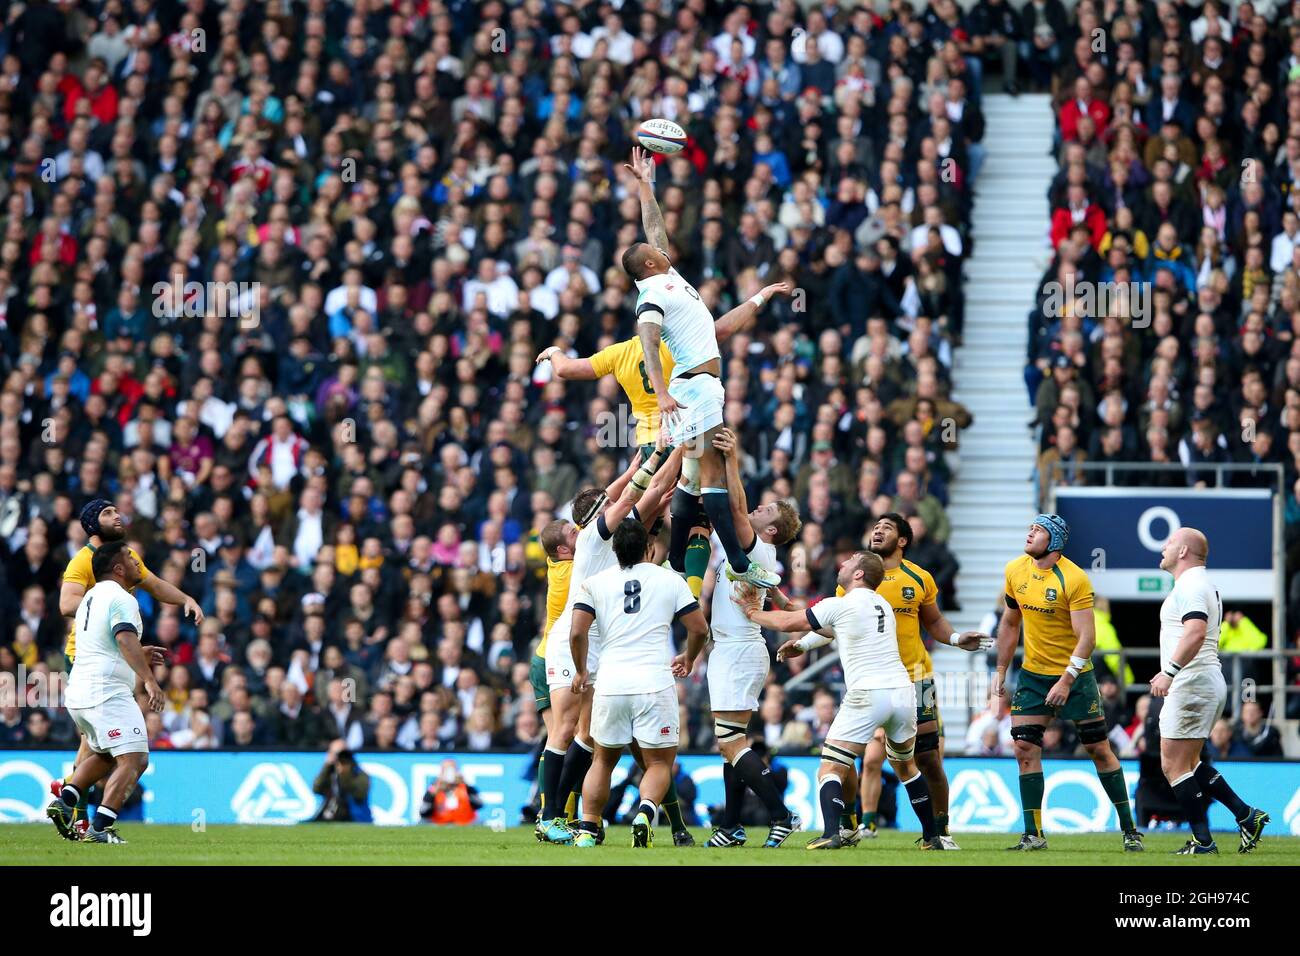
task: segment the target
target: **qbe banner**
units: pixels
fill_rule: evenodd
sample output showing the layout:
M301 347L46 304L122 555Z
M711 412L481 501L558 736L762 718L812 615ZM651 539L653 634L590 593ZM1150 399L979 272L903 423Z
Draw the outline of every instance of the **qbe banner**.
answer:
M1055 492L1055 508L1072 529L1064 554L1088 573L1096 592L1112 599L1162 600L1172 587L1172 576L1159 570L1161 551L1168 537L1181 527L1194 527L1206 534L1210 547L1208 567L1225 601L1271 601L1275 598L1274 561L1274 495L1266 489L1145 489L1107 488L1058 488Z
M293 824L312 818L322 800L311 791L324 754L298 752L159 752L153 753L142 781L143 799L138 811L122 817L169 824ZM466 782L477 788L484 802L477 823L499 827L516 825L532 791L530 755L477 753L357 754L371 781L370 806L377 825L416 825L422 796L442 772L444 761L452 761ZM949 757L945 762L950 782L951 826L957 832L1017 832L1022 826L1016 762L1012 759ZM1115 813L1098 780L1090 760L1043 760L1045 779L1044 826L1048 832L1077 833L1117 829ZM49 782L71 770L71 752L0 751L0 822L44 822ZM1268 812L1284 832L1300 836L1300 762L1224 761L1219 765L1242 797ZM776 762L788 772L786 803L807 822L821 826L816 796L817 758L809 756L776 757ZM696 786L695 809L702 823L708 822L709 807L723 803L722 762L716 755L680 756L679 765ZM1211 811L1211 825L1220 830L1233 830L1231 817L1217 803ZM897 825L904 830L920 829L906 802L900 802ZM1131 795L1138 779L1136 761L1122 761ZM633 763L626 757L615 772L614 785L623 780ZM623 811L632 807L634 788L626 788Z

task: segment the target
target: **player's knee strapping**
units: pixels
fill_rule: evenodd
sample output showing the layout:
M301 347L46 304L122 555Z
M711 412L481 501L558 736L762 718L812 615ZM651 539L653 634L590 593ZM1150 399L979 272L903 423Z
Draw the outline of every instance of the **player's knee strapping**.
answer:
M747 733L747 727L741 724L715 719L714 727L716 736L720 743L727 743L738 740L744 739Z
M849 751L828 743L824 743L821 752L821 758L826 761L844 766L852 770L856 768L856 755Z
M941 737L937 730L924 734L916 735L914 748L917 755L939 750Z
M912 759L917 749L917 743L916 739L908 743L905 747L886 738L885 747L887 757L892 760L902 762L907 762Z
M1085 745L1100 743L1108 739L1106 725L1104 719L1077 724L1077 728L1080 742Z
M1027 724L1011 728L1011 736L1014 740L1023 742L1039 748L1043 746L1045 727L1039 724Z

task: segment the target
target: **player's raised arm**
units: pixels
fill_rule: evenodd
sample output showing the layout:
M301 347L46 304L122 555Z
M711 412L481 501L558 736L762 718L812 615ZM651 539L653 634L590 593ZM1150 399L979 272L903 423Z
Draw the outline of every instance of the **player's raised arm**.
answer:
M654 392L660 415L658 430L660 446L665 445L667 438L667 430L664 426L664 418L676 413L681 406L669 393L664 377L660 353L663 315L662 308L652 303L638 304L637 326L638 335L643 346L645 371Z
M182 607L182 616L193 617L195 625L203 623L204 614L196 601L160 576L155 574L150 574L140 582L139 586L159 601L163 603Z
M654 161L650 153L639 146L633 146L631 163L623 166L631 171L638 181L638 192L642 213L643 227L646 234L648 243L667 257L668 238L662 214L654 194Z
M755 535L748 517L749 508L739 465L740 452L738 439L734 432L727 428L722 428L714 438L712 444L723 457L730 510L740 545L747 552L754 546Z
M598 377L592 364L590 358L572 358L565 354L560 346L553 345L539 353L534 363L539 365L545 361L550 361L555 378L564 381L585 381L594 380Z
M739 332L747 330L751 326L764 305L778 295L789 295L792 290L790 282L780 282L765 287L757 294L734 308L715 321L714 325L716 338L720 342Z
M680 446L673 449L663 464L659 466L644 493L637 492L635 479L628 487L623 496L635 493L632 499L636 504L637 510L644 524L649 527L669 500L677 483L680 472L684 450ZM656 455L662 453L657 450Z

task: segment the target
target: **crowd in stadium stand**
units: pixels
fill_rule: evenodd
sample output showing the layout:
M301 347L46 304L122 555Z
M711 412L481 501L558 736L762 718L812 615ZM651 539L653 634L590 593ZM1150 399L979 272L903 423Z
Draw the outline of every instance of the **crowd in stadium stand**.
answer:
M1153 229L1144 176L1174 178L1180 197L1203 180L1199 126L1132 145L1121 189L1105 192L1107 152L1125 115L1140 123L1146 107L1121 111L1115 49L1096 66L1070 61L1079 22L1052 0L1014 15L1002 0L984 0L968 15L950 0L925 7L839 4L598 3L334 0L29 2L0 29L0 614L0 671L61 671L67 621L57 613L61 571L86 538L75 516L94 497L115 501L147 566L201 602L201 627L138 591L148 634L171 652L159 675L169 705L148 720L151 747L324 747L333 740L361 750L533 749L540 730L526 671L544 613L545 562L537 535L583 485L609 483L635 451L617 384L555 382L534 357L553 343L581 356L633 335L633 285L617 263L642 226L626 163L636 122L659 115L686 127L688 148L658 165L657 187L676 263L717 315L777 280L797 288L724 346L727 423L741 435L749 500L795 498L805 527L782 557L792 598L829 593L837 558L858 547L873 515L899 510L914 524L910 557L933 572L949 610L958 598L945 509L950 456L970 415L950 398L952 346L960 341L972 181L982 155L981 75L997 69L1090 84L1090 106L1064 149L1086 164L1053 188L1103 205L1109 223L1082 245L1072 218L1060 247L1088 268L1154 269L1174 338L1160 408L1144 406L1148 335L1084 344L1070 319L1035 330L1034 368L1074 363L1079 444L1090 448L1094 405L1135 449L1164 427L1166 454L1178 455L1178 425L1198 416L1186 384L1193 364L1187 304L1170 301L1183 279L1232 267L1221 292L1201 291L1221 357L1208 414L1224 419L1244 403L1300 424L1300 360L1276 355L1264 379L1244 372L1291 335L1271 305L1239 334L1235 302L1291 301L1284 280L1269 284L1281 206L1300 140L1276 136L1291 44L1264 24L1266 63L1248 83L1255 44L1209 68L1194 45L1196 22L1175 31L1192 117L1210 85L1223 90L1207 122L1235 124L1237 89L1263 96L1250 134L1218 136L1206 168L1224 181L1227 231L1200 262L1195 206L1182 202L1172 247ZM787 700L777 665L754 729L776 750L805 753L824 735L833 699ZM75 728L60 709L0 707L0 746L73 746ZM1122 68L1150 97L1163 61L1156 10L1127 0L1146 70ZM681 685L685 738L713 747L702 671ZM1241 146L1269 151L1247 211L1231 176ZM1133 223L1111 227L1108 195L1133 198ZM1243 233L1268 244L1268 255L1240 249ZM1300 448L1277 433L1273 454Z
M1105 483L1105 475L1083 464L1138 462L1164 467L1115 472L1112 483L1189 487L1224 485L1279 488L1276 470L1258 466L1282 465L1288 558L1288 644L1294 646L1300 622L1300 232L1300 5L1273 2L1199 5L1081 0L1068 15L1056 0L1026 6L1056 38L1046 51L1058 124L1055 147L1061 166L1049 189L1053 257L1031 316L1026 382L1041 438L1038 486ZM1267 639L1255 624L1228 613L1223 650L1262 650ZM1288 662L1288 682L1300 681L1300 656ZM1300 717L1300 696L1290 696L1288 717ZM1250 465L1220 474L1215 465Z
M103 495L118 503L147 566L198 599L208 618L199 626L141 594L147 632L172 651L161 679L170 704L149 726L153 747L323 746L334 738L371 749L531 748L540 731L526 672L544 609L544 560L537 533L585 484L610 482L634 451L616 383L561 384L534 357L553 343L581 356L633 334L634 287L617 263L642 226L626 163L636 122L657 115L683 123L691 142L656 171L674 261L717 314L783 278L798 289L724 346L728 423L742 435L749 498L797 498L805 529L784 557L792 597L831 591L836 557L860 546L871 515L900 510L916 523L915 557L933 571L951 606L956 563L946 546L947 459L969 414L949 400L951 348L960 328L972 165L982 132L977 79L950 2L920 17L902 2L883 17L865 7L774 5L448 2L76 3L54 6L35 0L0 34L0 139L3 243L0 247L0 605L6 625L0 667L61 668L65 625L56 608L62 567L86 538L75 517L84 502ZM763 735L785 747L811 747L820 721L772 689L765 702ZM0 743L72 743L66 713L23 710L0 717ZM682 686L692 743L713 746L700 676Z

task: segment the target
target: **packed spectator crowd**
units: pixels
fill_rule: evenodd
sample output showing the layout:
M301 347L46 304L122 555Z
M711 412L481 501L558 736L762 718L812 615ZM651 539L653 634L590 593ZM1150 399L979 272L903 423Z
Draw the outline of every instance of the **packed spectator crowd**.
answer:
M1107 483L1107 475L1089 465L1142 462L1142 470L1115 470L1111 483L1187 487L1224 485L1277 488L1285 495L1289 585L1288 635L1300 632L1300 272L1300 5L1243 0L1231 8L1215 0L1196 5L1134 0L1081 0L1068 13L1058 0L1032 0L1026 7L1054 41L1042 53L1051 66L1042 88L1051 90L1058 120L1055 148L1061 166L1050 187L1052 259L1031 314L1026 382L1041 440L1039 486ZM1288 681L1298 681L1299 657L1289 663ZM1300 696L1292 696L1290 717L1300 717Z
M831 591L836 558L859 546L873 515L899 510L916 526L911 556L932 570L951 608L957 563L946 547L948 458L970 416L950 399L952 347L959 337L973 170L981 157L980 60L952 0L915 13L911 6L677 3L385 2L34 0L11 10L0 39L0 670L43 677L64 668L59 576L86 537L75 516L88 499L113 499L146 566L197 599L207 616L201 626L139 592L148 634L171 652L159 675L169 706L148 724L153 748L282 746L436 750L532 747L540 727L526 673L544 612L545 562L537 535L583 485L611 481L636 448L617 384L556 382L534 356L554 343L579 356L632 335L634 288L617 263L642 230L626 163L636 122L661 115L688 129L688 148L658 165L657 186L675 261L716 315L781 279L797 288L724 346L728 424L743 437L749 498L795 498L805 519L802 535L782 556L792 597ZM74 728L57 708L21 707L0 712L0 745L72 746ZM764 697L764 737L788 749L811 746L820 712L773 689ZM692 743L712 747L701 675L681 687Z

